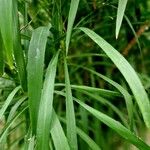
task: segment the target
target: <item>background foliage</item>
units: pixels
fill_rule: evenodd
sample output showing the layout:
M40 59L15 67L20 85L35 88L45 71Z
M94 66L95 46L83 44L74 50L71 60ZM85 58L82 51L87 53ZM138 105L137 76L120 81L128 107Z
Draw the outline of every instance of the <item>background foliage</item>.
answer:
M0 0L0 104L0 149L27 149L31 150L35 149L42 150L54 149L59 150L80 150L89 149L96 150L105 149L103 150L131 149L138 148L142 150L150 150L150 105L149 101L150 77L150 55L149 51L150 47L150 33L149 29L150 23L150 2L139 0L78 0L74 1L62 0L44 0L40 1L36 0Z

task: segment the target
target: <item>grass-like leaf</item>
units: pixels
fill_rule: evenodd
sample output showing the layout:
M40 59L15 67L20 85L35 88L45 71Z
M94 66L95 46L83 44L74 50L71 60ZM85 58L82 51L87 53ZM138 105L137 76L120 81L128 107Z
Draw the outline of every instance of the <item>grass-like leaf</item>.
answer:
M107 97L111 97L120 96L122 95L118 92L104 89L97 88L88 86L80 85L71 85L71 88L77 90L81 92L85 90L85 91L96 92L101 95ZM58 83L59 84L55 84L55 86L64 86L64 84Z
M27 71L28 87L29 105L30 114L31 120L32 130L34 133L36 129L37 119L39 107L41 95L41 91L43 82L43 76L44 62L45 50L46 46L47 38L49 31L49 27L39 27L33 31L33 34L30 42L28 54L28 60Z
M12 17L13 1L11 0L0 0L0 29L3 41L3 42L5 49L5 53L7 62L10 68L12 69L14 68L13 65L13 21Z
M56 114L54 110L53 109L52 119L51 132L50 130L51 134L55 148L57 150L70 150L70 149L67 139L65 135L62 127L60 123L59 119Z
M20 82L20 84L21 84L24 91L27 91L26 73L26 69L24 56L22 48L20 34L19 30L18 17L18 9L17 2L19 1L15 0L13 2L13 13L12 11L13 17L12 15L13 19L13 52L16 63L16 66L18 70L18 74Z
M69 76L67 64L66 59L64 59L64 63L65 77L65 81L66 97L66 112L67 128L67 136L68 140L71 150L76 150L78 149L77 142L76 126L75 116L74 107L73 101L71 88Z
M81 30L86 34L96 43L100 46L107 55L114 63L118 68L128 83L131 89L136 100L141 111L142 115L144 119L144 121L147 127L150 127L150 103L147 95L141 82L139 78L134 70L124 57L115 49L107 42L102 38L90 29L81 27L80 30Z
M47 70L46 75L44 82L43 89L41 97L41 99L38 116L37 133L37 149L40 150L45 150L49 149L49 140L50 130L50 126L52 119L53 102L54 86L55 79L56 73L57 64L59 52L57 52L55 56L52 59L49 65Z
M0 44L1 42L0 49L0 76L2 76L4 71L4 50L3 43L1 35L1 32L0 35Z
M141 47L138 36L135 30L134 29L134 28L128 17L125 15L124 16L124 17L126 21L131 29L131 31L132 31L134 35L139 49L142 56L142 51Z
M128 127L128 125L127 120L126 120L124 115L123 114L119 109L106 99L102 97L97 95L97 94L89 92L84 91L81 93L85 94L90 97L96 100L102 104L108 106L110 107L108 108L111 108L119 117L125 126Z
M90 148L92 150L101 150L101 148L92 140L93 139L89 137L84 131L79 128L77 128L77 133L86 143Z
M91 107L77 99L78 98L73 97L73 100L77 102L82 107L92 114L98 119L112 129L125 139L129 142L133 144L142 150L150 150L150 147L145 143L138 137L128 129L125 127L119 122L115 120L101 112L100 112L97 110ZM58 94L62 96L66 97L66 94L64 92L56 91L54 91ZM62 121L64 122L64 118Z
M122 125L122 124L115 120L102 113L91 107L87 105L76 99L74 100L78 103L88 111L92 114L98 119L108 126L109 127L111 128L124 138L128 141L135 145L138 148L142 150L150 150L150 146L149 146L145 143L139 138L129 130Z
M85 141L87 145L92 149L90 150L101 150L101 149L93 140L93 139L88 136L83 130L78 127L76 127L77 133L83 141ZM66 120L64 118L60 118L61 121L66 124ZM59 92L60 95L61 93L64 97L65 95L63 92Z
M18 91L19 91L21 87L19 86L15 88L9 95L5 101L1 109L0 110L0 118L1 120L6 110L13 99L13 98Z
M14 116L17 111L17 110L20 106L25 100L26 98L27 100L27 96L22 96L24 97L20 98L21 99L17 101L11 109L7 119L7 122L9 122Z
M116 82L105 76L95 71L85 67L81 67L89 71L93 74L94 74L99 77L103 79L107 82L114 86L124 97L126 104L128 112L130 124L132 129L133 127L132 128L133 124L133 104L131 95L120 85Z
M7 133L8 129L12 126L10 125L14 125L13 124L18 118L19 116L20 118L20 114L21 115L26 111L28 107L24 107L20 112L19 110L19 114L18 112L14 118L13 118L8 122L7 123L0 134L0 144L4 138L5 136L6 138L6 136L8 132Z
M116 26L116 38L118 38L119 33L121 26L124 14L127 3L128 0L119 0L117 12Z
M68 54L68 50L71 36L71 34L74 22L78 7L79 3L80 0L71 0L70 8L69 12L68 23L67 27L66 42L66 56Z

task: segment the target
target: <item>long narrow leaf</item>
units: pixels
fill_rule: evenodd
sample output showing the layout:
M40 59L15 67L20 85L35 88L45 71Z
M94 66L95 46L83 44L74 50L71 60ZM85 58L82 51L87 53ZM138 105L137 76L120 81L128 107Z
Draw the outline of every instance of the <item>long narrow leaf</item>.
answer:
M75 101L81 106L96 117L98 119L112 129L129 142L130 142L142 150L150 150L150 146L149 146L145 143L138 137L128 129L125 127L119 122L115 120L101 112L100 112L97 110L91 107L77 99L78 98L73 97L74 102ZM66 94L64 92L56 91L55 92L56 94L66 97ZM64 119L61 120L64 122Z
M1 119L5 112L12 100L15 95L20 89L22 87L19 86L15 88L9 95L5 101L1 109L0 110L0 119Z
M5 50L6 59L8 64L11 69L13 69L13 28L12 17L13 1L11 0L0 0L0 29L2 37Z
M77 142L76 127L75 114L74 110L74 106L73 101L71 88L69 76L67 64L66 59L64 59L64 63L65 75L65 81L66 97L66 112L67 128L67 136L68 140L71 150L76 150L78 149Z
M77 128L77 132L80 137L86 142L87 145L88 143L88 147L89 146L91 150L101 150L101 148L92 140L93 139L89 137L84 131L79 128Z
M53 109L52 123L51 132L50 130L51 134L54 144L56 150L70 150L68 142L63 130L63 129L57 116L54 110Z
M20 98L21 99L17 101L15 105L14 103L14 105L11 109L8 116L7 121L8 122L12 119L17 111L17 110L20 106L25 100L26 98L27 100L27 96L22 96L24 97Z
M20 114L21 116L23 112L24 113L27 109L29 107L25 107L17 114L16 115L16 116L7 123L0 134L0 144L4 138L5 136L6 138L6 136L8 132L7 132L11 126L16 120L16 118L17 120L19 116L20 118Z
M35 132L36 129L37 119L39 107L40 101L43 78L44 60L47 38L49 31L49 27L40 27L35 30L34 31L30 42L28 56L27 74L28 84L29 105L30 116L31 118L32 131Z
M24 91L28 90L27 89L26 74L26 69L24 56L21 44L21 40L20 36L18 20L18 9L17 2L18 2L17 0L13 0L13 13L12 11L13 17L13 52L16 64L16 66L18 70L18 74L20 82L20 84L21 84Z
M149 146L145 143L138 137L129 130L122 125L122 124L108 116L104 114L89 106L76 99L74 100L78 103L88 111L92 114L98 119L118 133L118 134L124 138L128 141L135 145L138 148L142 150L150 150L150 146Z
M120 118L126 127L128 127L127 120L126 120L124 115L123 114L119 109L106 99L100 96L98 96L98 95L94 93L94 94L90 92L83 91L83 94L85 94L92 98L96 100L104 105L109 106L109 108L111 108Z
M105 76L95 71L85 67L81 67L89 71L93 74L94 74L99 77L103 79L112 85L117 89L118 89L118 90L124 97L126 104L128 112L130 124L132 129L133 121L133 104L131 95L120 85L116 82Z
M94 32L92 30L85 28L80 28L80 30L81 30L86 34L96 43L100 46L107 55L114 63L118 68L128 83L132 91L140 109L145 123L147 127L150 127L150 103L147 95L141 82L139 78L134 70L124 57L108 43L102 38Z
M113 91L104 89L97 88L88 86L80 85L70 85L72 89L78 90L81 91L83 90L92 92L96 92L103 96L108 97L110 97L115 96L113 97L117 96L121 96L122 95L118 92ZM59 84L55 84L55 86L64 86L64 84L58 83Z
M81 138L82 140L86 142L86 143L91 149L92 150L101 150L101 149L93 140L93 139L88 136L83 130L78 127L76 127L77 133ZM66 124L66 120L64 118L60 118L61 121Z
M74 22L78 7L79 3L80 0L71 0L71 3L69 13L68 23L67 28L66 43L66 56L68 54L68 50L71 36L71 34Z
M55 79L56 73L57 64L59 52L57 52L57 54L52 59L49 65L47 70L45 79L44 83L43 90L41 97L41 99L38 116L37 133L37 149L40 150L45 150L49 149L49 140L50 126L52 119L53 102L54 86Z
M116 26L116 38L118 38L119 30L120 32L121 25L123 18L125 10L127 3L128 0L119 0L117 12Z
M1 35L1 32L0 35L0 44L1 42L0 47L0 76L2 76L4 71L4 50L3 43Z

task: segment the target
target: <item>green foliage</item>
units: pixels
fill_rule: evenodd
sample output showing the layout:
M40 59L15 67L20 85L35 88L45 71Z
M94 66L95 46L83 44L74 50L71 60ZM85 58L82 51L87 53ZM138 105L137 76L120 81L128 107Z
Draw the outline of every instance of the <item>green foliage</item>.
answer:
M61 0L50 1L46 0L41 1L35 0L23 1L25 0L0 0L0 106L0 149L50 150L83 150L87 149L102 150L132 149L133 145L142 150L150 150L149 142L150 114L149 90L150 86L150 61L149 44L150 36L149 27L150 25L149 14L150 5L148 0L144 1L140 0L136 1L118 0L99 1L93 0L73 0L69 1Z

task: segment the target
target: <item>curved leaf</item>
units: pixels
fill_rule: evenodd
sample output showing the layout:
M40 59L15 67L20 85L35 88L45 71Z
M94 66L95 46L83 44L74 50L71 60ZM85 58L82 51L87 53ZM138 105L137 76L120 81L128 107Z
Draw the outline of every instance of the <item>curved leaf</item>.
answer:
M145 143L138 137L129 130L122 125L122 124L108 116L104 114L89 106L76 99L73 99L88 111L92 114L98 119L108 126L109 127L111 128L121 136L127 140L128 141L135 145L136 147L142 150L150 150L150 146L149 146Z
M140 109L145 122L146 126L150 128L150 103L148 97L140 80L138 76L134 70L124 57L116 50L107 42L102 38L94 32L91 30L87 28L81 27L82 28L78 28L81 30L91 38L94 42L98 44L107 55L114 63L118 68L128 83L130 87L137 102Z

